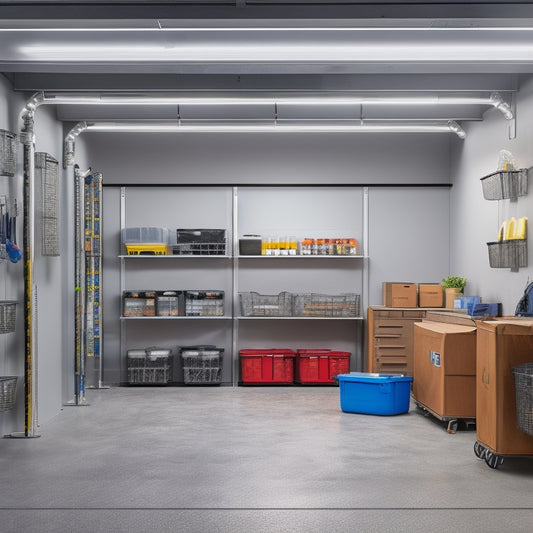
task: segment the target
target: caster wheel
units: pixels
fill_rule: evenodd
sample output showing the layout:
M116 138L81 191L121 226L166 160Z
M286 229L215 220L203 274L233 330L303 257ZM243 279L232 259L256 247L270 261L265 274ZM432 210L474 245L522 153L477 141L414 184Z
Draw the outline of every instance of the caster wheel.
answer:
M488 466L493 469L496 469L503 463L504 459L503 457L492 453L487 451L485 454L485 461Z
M450 434L455 434L458 428L458 421L456 420L450 420L447 427L447 432Z
M474 452L477 457L484 460L486 452L486 448L481 444L477 441L476 441L474 445Z

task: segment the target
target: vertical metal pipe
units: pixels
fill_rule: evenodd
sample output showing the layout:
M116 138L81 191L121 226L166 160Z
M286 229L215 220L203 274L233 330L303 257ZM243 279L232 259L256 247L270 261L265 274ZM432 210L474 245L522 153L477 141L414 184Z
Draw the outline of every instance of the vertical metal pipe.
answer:
M75 216L75 281L75 366L75 403L78 405L85 403L85 285L85 267L84 234L83 214L84 210L84 182L85 176L76 165L74 171L75 183L74 214Z
M233 186L232 191L232 239L230 251L233 257L232 280L232 285L233 307L232 312L233 316L232 341L232 382L234 387L237 387L239 382L239 375L240 363L238 349L239 319L238 320L240 305L238 290L238 236L238 188Z
M102 219L102 173L95 173L93 177L93 239L94 269L94 311L93 315L94 339L94 356L98 358L98 387L103 388L103 364L102 341L102 307L101 303L102 289L102 241L101 237Z
M34 161L35 152L34 123L33 112L27 112L24 116L24 125L22 135L24 150L24 156L23 165L24 169L23 198L23 232L24 254L24 317L25 339L25 421L24 437L35 437L38 424L36 413L37 401L37 387L36 360L37 356L35 332L36 328L36 318L34 296L35 292L34 285L34 177L35 170Z

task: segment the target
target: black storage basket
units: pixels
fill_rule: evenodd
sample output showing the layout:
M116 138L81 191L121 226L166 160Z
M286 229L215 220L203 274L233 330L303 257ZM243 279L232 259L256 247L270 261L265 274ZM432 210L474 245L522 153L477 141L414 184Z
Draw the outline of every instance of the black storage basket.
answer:
M533 362L513 367L513 373L515 382L516 400L517 420L518 426L521 431L529 435L533 435Z
M511 240L506 240L491 242L487 243L489 256L489 264L491 268L522 268L528 266L527 247L527 239L509 239Z

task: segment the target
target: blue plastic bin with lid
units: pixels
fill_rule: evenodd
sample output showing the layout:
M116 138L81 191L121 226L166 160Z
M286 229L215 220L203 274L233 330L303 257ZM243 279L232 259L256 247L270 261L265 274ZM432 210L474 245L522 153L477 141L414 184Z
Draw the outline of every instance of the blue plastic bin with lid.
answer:
M340 398L340 405L343 412L379 415L393 415L405 413L409 411L412 377L408 376L355 372L344 374L336 376L339 382Z

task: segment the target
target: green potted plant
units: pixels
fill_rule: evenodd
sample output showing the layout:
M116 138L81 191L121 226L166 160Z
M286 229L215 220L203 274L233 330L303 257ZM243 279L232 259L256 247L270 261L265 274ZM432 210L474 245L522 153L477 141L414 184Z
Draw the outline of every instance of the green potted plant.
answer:
M446 278L443 278L441 283L445 292L445 308L454 308L454 300L463 294L465 285L467 281L466 278L457 276L450 276Z

